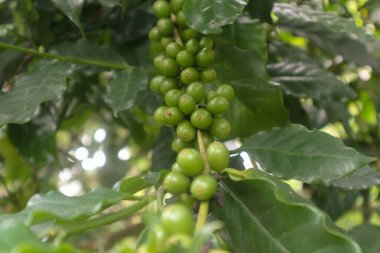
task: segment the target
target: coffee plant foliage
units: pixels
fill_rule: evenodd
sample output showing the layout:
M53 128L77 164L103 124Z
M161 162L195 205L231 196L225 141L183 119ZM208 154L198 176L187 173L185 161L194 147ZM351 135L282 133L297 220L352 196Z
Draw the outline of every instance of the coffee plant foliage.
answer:
M0 253L106 252L115 253L254 253L376 253L380 252L380 165L378 161L380 144L380 29L380 3L376 0L275 1L264 0L1 0L0 8Z

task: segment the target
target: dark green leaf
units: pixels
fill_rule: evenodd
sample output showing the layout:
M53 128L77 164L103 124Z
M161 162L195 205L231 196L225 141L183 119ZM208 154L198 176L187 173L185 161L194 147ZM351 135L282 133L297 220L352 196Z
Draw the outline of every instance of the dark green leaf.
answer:
M350 236L352 236L358 243L361 247L363 252L366 253L376 253L380 252L380 227L378 226L373 225L369 224L363 224L363 225L356 227L351 231L350 232Z
M127 65L123 57L116 51L112 48L106 46L102 46L89 42L83 42L68 43L64 43L54 46L52 52L67 56L71 56L77 58L83 59L89 62L89 64L94 63L103 63L123 65L127 66Z
M366 166L351 174L344 177L332 180L329 184L340 188L351 190L367 189L368 188L375 185L380 185L380 174L368 166Z
M221 207L215 204L212 207L212 213L219 219L225 221L225 228L222 236L233 252L246 253L258 252L275 253L295 253L318 252L332 253L343 252L361 253L359 246L347 236L341 233L329 217L318 209L311 203L298 196L288 185L277 179L258 170L251 170L240 172L233 170L229 170L231 179L224 180L221 185L221 192L224 196L224 203Z
M246 152L254 162L259 164L261 169L276 176L283 178L292 178L310 183L315 182L322 182L327 183L333 179L339 178L351 173L376 159L359 154L355 149L345 146L341 140L319 131L311 131L300 125L290 125L283 128L275 128L268 131L258 133L252 136L243 143L242 147L237 150L237 152Z
M9 123L24 123L28 121L32 118L34 112L40 103L50 100L57 100L61 97L65 89L65 80L68 70L68 65L57 62L44 61L42 62L38 62L32 71L23 73L18 76L11 91L4 93L0 92L0 126Z
M166 172L162 170L163 171L157 172L153 172L144 177L140 176L133 177L127 178L115 184L114 189L118 190L118 191L130 194L133 194L138 192L146 188L159 184L163 179Z
M269 22L267 23L272 23L271 12L274 4L274 0L250 0L246 8L246 10L250 13L253 18L258 18L262 21Z
M270 84L266 68L267 57L265 37L258 22L245 20L226 27L223 34L217 37L217 47L216 68L219 80L230 84L234 87L236 94L235 101L231 104L231 108L228 113L227 117L232 125L232 131L231 138L236 137L246 137L258 131L281 125L287 124L287 112L283 104L282 95L280 89Z
M193 0L191 1L186 1L184 7L184 12L187 19L188 25L192 28L204 34L221 33L222 31L221 27L227 24L233 23L236 19L242 12L244 8L248 2L248 0L227 0L223 1L215 0Z
M172 131L168 128L166 127L162 127L161 130L160 134L158 138L158 141L155 146L152 153L152 166L151 171L159 171L163 169L170 169L172 164L175 162L176 157L176 153L173 152L171 148L171 144L173 139L173 135Z
M51 0L55 6L67 16L79 29L84 36L84 33L82 25L80 21L82 9L84 2L84 0L64 0L66 1L58 0Z
M380 42L373 37L369 36L364 29L356 26L353 20L340 17L337 13L331 12L325 12L313 9L307 6L297 6L289 4L275 4L274 12L279 18L278 25L287 29L299 36L305 37L313 44L333 54L338 54L343 56L346 60L351 61L360 65L369 65L377 71L380 71Z
M26 208L22 211L18 213L10 215L0 215L0 221L10 220L14 220L25 223L27 225L35 224L51 220L53 220L57 223L63 223L69 221L77 221L84 220L100 212L109 206L117 203L125 199L136 199L129 194L103 188L99 188L82 196L76 197L69 197L57 192L52 192L42 195L35 195L30 199Z
M355 91L348 86L342 83L332 74L322 69L316 64L301 62L282 62L268 65L269 74L272 78L273 81L279 83L285 92L290 95L301 98L305 98L310 97L316 99L332 99L338 101L345 101L355 99L356 95Z
M138 92L147 88L148 78L144 70L145 69L132 67L125 71L116 73L115 77L108 86L106 99L107 103L111 106L115 114L121 111L129 109L134 105Z

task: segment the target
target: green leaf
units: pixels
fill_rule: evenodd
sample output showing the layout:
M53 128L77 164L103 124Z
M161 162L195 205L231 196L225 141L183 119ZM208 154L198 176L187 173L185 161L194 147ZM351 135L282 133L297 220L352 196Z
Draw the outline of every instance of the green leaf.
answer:
M241 13L248 2L248 0L227 0L223 1L213 0L193 0L191 1L185 1L184 10L185 15L187 19L188 25L192 28L204 34L221 33L222 31L221 27L227 24L232 24Z
M85 34L84 33L82 25L80 21L82 9L84 2L84 0L64 0L66 1L58 0L51 0L56 7L62 12L78 27L82 34L83 35Z
M274 4L274 0L251 0L246 7L246 9L250 14L253 18L259 18L261 22L262 21L269 22L267 23L272 23L271 12Z
M351 190L357 190L370 188L372 186L376 185L380 185L380 174L369 166L366 166L362 168L349 175L336 179L332 180L329 184L340 188Z
M62 245L57 248L41 242L28 228L21 224L12 222L7 222L0 225L0 234L2 235L0 238L0 253L38 253L68 253L83 252L81 251L72 249L67 246L62 246Z
M100 63L120 65L128 66L124 58L116 51L112 48L105 46L103 46L89 42L83 41L79 41L81 42L69 43L67 42L56 45L53 47L52 52L62 55L69 56L85 60L90 64L93 63Z
M113 188L118 191L125 193L132 194L136 193L144 189L158 184L163 181L164 177L167 174L163 170L159 172L154 172L150 173L144 177L140 176L137 176L124 179L116 183L114 187Z
M232 126L232 131L231 138L238 137L247 137L256 132L276 126L281 126L287 123L288 118L286 109L284 108L282 96L280 88L274 86L269 83L269 77L266 70L267 57L265 37L261 28L258 22L244 19L244 23L237 21L234 25L226 26L222 35L216 37L217 44L216 53L216 63L215 67L217 71L219 80L230 84L234 87L236 94L235 100L232 104L227 116Z
M43 61L37 63L32 71L23 73L18 76L11 91L7 92L0 92L0 126L9 123L24 123L28 121L32 118L34 112L40 103L50 100L56 100L60 99L65 89L65 80L68 70L68 65L57 62Z
M34 195L29 201L26 208L22 211L18 213L9 215L0 215L0 222L7 220L15 220L19 222L23 222L26 225L30 225L40 223L47 221L53 220L57 223L64 223L68 221L79 221L84 220L100 212L106 208L119 202L125 199L132 200L136 199L136 198L127 193L123 193L108 189L100 188L81 196L75 197L69 197L57 192L53 191L43 195Z
M279 17L278 25L289 30L298 36L306 37L312 44L336 55L341 55L347 60L360 65L369 65L377 71L380 71L380 42L366 33L365 29L357 27L352 19L347 19L340 17L337 13L331 12L326 12L313 9L307 6L297 6L289 4L275 4L273 11Z
M269 74L272 78L272 81L279 83L285 92L290 95L300 98L306 98L308 97L316 99L332 99L338 101L344 101L351 100L356 98L356 94L354 90L348 86L342 83L332 74L322 69L316 64L301 62L282 62L268 65Z
M152 166L151 171L159 171L163 169L170 169L176 158L176 153L172 151L171 146L172 141L173 139L173 135L172 131L168 128L166 127L162 127L159 135L158 140L153 150L152 155Z
M109 84L107 90L106 100L108 104L112 107L114 113L116 114L120 111L126 110L131 108L134 104L137 97L138 92L147 88L148 78L146 72L141 68L133 67L125 71L117 72L115 77Z
M373 225L369 224L363 224L363 225L356 227L352 230L350 232L350 236L352 236L358 243L361 247L363 252L368 253L376 253L380 252L380 227L378 226Z
M202 250L207 242L214 234L214 233L223 228L223 222L217 221L213 221L205 224L200 231L199 231L195 234L194 239L192 246L190 250L186 251L186 253L197 253L202 252Z
M335 253L339 252L352 253L360 253L361 251L358 245L347 236L340 232L328 216L318 209L310 202L303 199L286 184L279 180L258 170L251 170L240 172L231 169L229 171L231 179L222 180L220 193L224 195L224 202L221 207L216 204L212 204L212 213L219 219L225 221L225 228L221 235L233 252L246 253L258 252L275 253L297 253L314 252Z
M310 183L322 182L327 183L333 179L339 178L351 173L376 159L359 154L355 149L345 146L343 142L339 139L317 130L311 131L300 125L290 125L283 128L274 128L268 131L257 133L246 140L236 152L246 152L254 162L258 164L262 170L279 177L287 179L291 178Z

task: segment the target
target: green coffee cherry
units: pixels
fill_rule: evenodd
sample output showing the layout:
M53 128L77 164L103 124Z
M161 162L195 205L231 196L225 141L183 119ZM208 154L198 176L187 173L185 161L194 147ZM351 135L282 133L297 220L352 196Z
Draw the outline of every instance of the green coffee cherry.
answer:
M182 10L184 4L184 0L171 0L170 3L171 8L174 14L175 12L175 14Z
M164 95L166 95L166 93L172 89L177 88L178 86L178 81L176 79L172 78L165 78L165 80L161 83L160 88L161 93Z
M180 138L179 137L175 137L173 141L172 140L172 144L171 147L173 151L178 153L179 152L183 149L187 148L191 148L193 146L192 142L188 142L184 141Z
M182 112L176 107L170 107L166 109L165 114L165 124L170 125L168 126L173 126L177 125L180 121L182 121L184 116Z
M149 32L148 36L149 36L150 41L155 42L160 42L161 40L161 35L159 29L157 27L153 27Z
M177 203L169 206L164 209L161 216L161 223L166 233L170 235L183 233L184 234L191 235L194 229L195 223L193 215L189 208L182 204Z
M221 114L222 113L228 110L229 106L229 103L227 99L223 97L216 97L212 99L206 104L206 109L213 115Z
M177 157L177 162L183 173L188 176L195 176L203 173L203 172L205 168L205 163L198 150L191 148L187 149L185 149L181 150Z
M181 111L186 115L190 114L194 111L196 107L196 103L192 96L191 96L187 94L183 94L179 99L179 103L178 105Z
M176 132L177 137L178 137L182 140L188 142L193 141L196 135L196 130L192 124L187 120L184 120L180 122L177 127Z
M185 15L182 10L178 12L177 11L176 19L177 25L182 28L186 27L187 25L187 21Z
M201 83L197 82L193 82L195 83L191 83L186 89L186 94L190 95L195 101L196 103L200 103L203 99L205 95L205 91L204 87Z
M168 44L165 50L166 52L166 56L171 57L169 58L173 58L175 59L177 55L183 48L179 43L175 42L172 42Z
M231 126L229 122L225 119L221 117L214 117L214 120L213 118L212 123L209 130L211 134L215 137L219 139L224 139L229 136L229 135L231 131Z
M167 106L161 106L157 108L154 113L154 117L155 121L159 123L160 124L165 124L165 113L168 108Z
M182 92L177 89L170 89L165 95L165 101L167 106L172 107L178 107L180 96L181 98Z
M166 58L162 60L162 64L161 69L162 73L167 77L175 77L178 75L179 71L179 67L175 60L174 60L170 58Z
M190 185L190 179L186 176L178 172L170 171L165 177L163 182L163 186L166 191L173 194L181 194L187 192L188 189Z
M209 48L204 48L199 52L197 53L196 58L196 65L199 67L207 67L213 64L215 59L215 51Z
M180 79L184 84L188 85L198 80L199 78L199 73L196 69L192 67L188 67L181 71L180 78Z
M196 109L191 115L191 119L190 117L191 123L192 125L199 129L206 129L211 125L212 121L212 117L210 113L205 109L203 108L199 108L201 109Z
M200 49L199 41L196 39L191 39L187 41L185 45L185 49L189 52L193 54L195 54L199 52L201 48Z
M208 48L212 49L214 45L214 43L212 39L208 37L203 37L200 41L200 46L203 48Z
M172 22L169 18L160 18L157 23L157 27L160 32L163 36L167 36L171 34L173 30L174 26Z
M206 151L206 155L207 159L210 169L215 171L220 172L228 166L229 162L229 153L227 149L223 143L219 142L213 142L207 147Z
M206 104L207 103L213 99L214 98L218 96L216 92L212 90L211 90L207 92L205 102L206 100Z
M159 18L166 18L170 17L171 9L169 3L163 0L157 0L153 5L153 11L156 17Z
M226 84L222 84L224 85L219 86L217 90L216 91L217 95L225 98L230 102L231 102L234 96L234 90L231 85Z
M185 41L189 41L191 39L196 39L198 37L198 33L197 31L190 28L189 28L187 29L186 29L180 32L181 36L181 38Z
M193 197L198 200L200 201L204 201L208 200L215 195L217 188L217 182L215 178L213 176L209 175L198 175L192 182L190 187L190 191Z
M176 60L179 65L184 68L193 66L195 61L193 54L186 50L183 50L179 52L176 57Z
M158 75L154 77L150 82L150 89L154 92L159 93L160 91L161 84L162 84L165 79L165 77L161 75Z
M202 70L200 74L200 81L203 83L211 83L215 81L216 79L216 71L212 68L207 68L203 70Z

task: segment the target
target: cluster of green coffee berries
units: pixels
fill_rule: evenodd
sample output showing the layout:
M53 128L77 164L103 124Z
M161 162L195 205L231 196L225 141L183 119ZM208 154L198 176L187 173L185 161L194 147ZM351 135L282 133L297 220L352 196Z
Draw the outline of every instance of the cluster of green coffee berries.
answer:
M201 35L196 31L188 27L183 10L184 0L156 0L153 5L153 11L158 20L156 26L150 30L149 37L154 58L153 63L158 74L151 79L150 86L152 91L161 94L166 104L155 110L154 119L159 123L175 129L175 137L172 143L172 150L178 153L176 161L164 179L163 185L164 191L176 196L177 202L166 206L162 212L158 235L157 241L166 242L156 248L156 252L166 252L166 248L173 244L178 243L185 248L191 246L191 239L194 233L195 221L193 213L193 207L196 201L209 201L216 193L218 184L215 176L228 166L229 160L229 152L223 143L215 140L223 140L230 134L231 128L229 122L220 115L228 110L230 103L234 96L234 89L229 85L225 84L221 85L215 90L206 90L205 84L215 83L216 77L216 71L212 68L215 58L214 43L212 39Z

